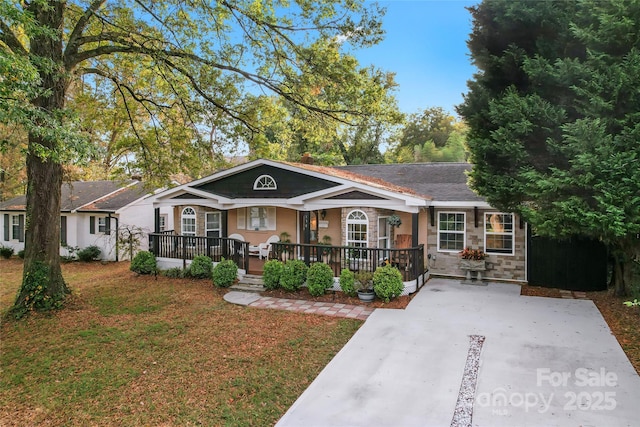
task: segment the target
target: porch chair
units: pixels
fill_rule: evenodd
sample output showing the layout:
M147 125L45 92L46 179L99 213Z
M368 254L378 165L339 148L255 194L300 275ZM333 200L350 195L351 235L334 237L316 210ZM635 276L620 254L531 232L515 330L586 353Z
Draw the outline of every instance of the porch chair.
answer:
M280 237L276 235L271 235L267 240L267 241L258 245L258 255L261 260L264 256L264 258L268 258L270 251L271 253L272 247L272 243L275 243L280 241Z
M236 233L234 233L228 236L229 239L233 239L245 242L244 236L241 236L243 235ZM243 257L244 257L244 248L242 245L238 251L238 254ZM235 242L234 245L235 247Z
M408 249L412 247L412 234L396 234L395 247L397 249ZM403 251L397 254L397 258L395 261L399 268L405 268L409 267L408 252Z

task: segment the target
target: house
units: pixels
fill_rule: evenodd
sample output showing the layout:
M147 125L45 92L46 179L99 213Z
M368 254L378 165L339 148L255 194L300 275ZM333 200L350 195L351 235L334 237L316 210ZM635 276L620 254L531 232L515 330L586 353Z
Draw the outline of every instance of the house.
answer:
M261 258L266 245L271 258L298 258L306 262L321 261L329 263L337 277L342 268L373 270L382 263L397 265L403 274L406 292L414 291L432 274L447 276L464 276L467 272L460 268L460 251L467 247L484 250L488 255L484 276L489 279L519 282L526 281L525 257L526 227L515 214L497 211L468 188L466 173L472 166L465 163L405 164L326 167L309 164L255 160L158 194L152 203L156 209L156 233L152 233L150 244L162 267L179 265L197 254L206 254L217 260L222 256L234 257L245 272L251 269L250 264ZM174 229L159 234L160 209L172 209Z
M154 230L154 220L152 213L152 198L142 182L135 180L122 181L79 181L63 183L61 190L60 235L60 253L64 256L70 255L74 248L81 249L92 245L99 246L103 260L116 260L128 257L129 244L125 245L123 239L128 241L129 235L133 235L130 242L137 247L148 247L148 233ZM26 197L20 196L0 203L0 245L11 247L17 252L24 248ZM173 226L168 214L160 217L160 228Z

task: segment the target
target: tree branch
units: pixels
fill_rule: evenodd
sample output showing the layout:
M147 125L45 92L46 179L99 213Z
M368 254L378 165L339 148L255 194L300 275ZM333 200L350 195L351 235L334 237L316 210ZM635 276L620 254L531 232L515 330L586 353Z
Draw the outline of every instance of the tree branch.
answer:
M69 38L64 54L63 54L65 65L67 65L67 69L70 69L69 65L73 66L79 63L69 60L77 54L80 45L78 40L86 28L89 22L96 12L107 0L94 0L85 11L85 13L78 20Z
M26 49L23 45L15 35L11 29L4 21L0 20L0 40L9 47L13 53L20 55L27 55L28 53Z

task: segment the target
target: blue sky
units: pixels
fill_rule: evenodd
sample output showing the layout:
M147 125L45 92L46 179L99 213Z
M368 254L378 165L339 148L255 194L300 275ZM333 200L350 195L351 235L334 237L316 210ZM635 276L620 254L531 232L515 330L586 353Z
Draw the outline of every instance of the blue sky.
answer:
M466 41L471 30L471 14L464 8L479 2L464 0L379 0L379 4L388 10L383 19L383 26L386 32L385 40L372 48L353 52L362 66L372 64L387 71L396 72L396 80L400 85L396 93L400 110L406 113L414 113L430 107L440 107L455 115L454 106L462 102L462 93L467 91L466 81L471 79L475 69L470 63Z

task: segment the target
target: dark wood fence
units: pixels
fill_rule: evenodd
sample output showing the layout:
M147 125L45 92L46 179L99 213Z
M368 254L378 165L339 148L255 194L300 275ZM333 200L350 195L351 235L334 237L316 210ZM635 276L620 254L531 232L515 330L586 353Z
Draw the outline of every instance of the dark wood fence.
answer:
M595 291L607 289L607 250L604 244L598 241L581 237L575 237L564 240L557 240L539 236L528 235L528 283L531 285L579 291Z
M362 271L374 272L377 267L389 263L395 266L402 273L404 282L414 280L425 273L424 258L424 244L413 248L391 249L360 247L336 246L326 246L313 244L274 243L269 258L282 260L295 259L303 260L308 266L314 262L325 262L332 268L335 277L339 277L342 269L348 269L355 272Z
M183 266L186 266L186 260L191 260L198 255L206 255L215 262L219 262L223 259L231 259L242 269L248 270L248 243L243 241L227 238L177 235L172 230L160 233L149 233L149 250L157 257L161 257L179 259L183 260Z

